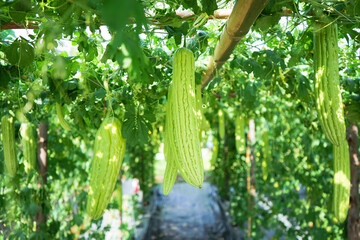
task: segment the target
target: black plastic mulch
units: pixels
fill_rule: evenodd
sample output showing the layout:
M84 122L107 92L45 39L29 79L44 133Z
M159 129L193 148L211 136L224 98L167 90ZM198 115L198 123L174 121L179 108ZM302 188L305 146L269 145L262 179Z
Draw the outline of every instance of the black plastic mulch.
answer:
M208 183L204 183L201 189L193 187L186 183L176 183L168 196L162 195L162 186L156 186L154 196L155 210L150 219L147 231L145 237L146 240L185 240L189 239L208 240L217 240L221 239L228 240L236 239L235 235L230 224L223 208L215 187Z

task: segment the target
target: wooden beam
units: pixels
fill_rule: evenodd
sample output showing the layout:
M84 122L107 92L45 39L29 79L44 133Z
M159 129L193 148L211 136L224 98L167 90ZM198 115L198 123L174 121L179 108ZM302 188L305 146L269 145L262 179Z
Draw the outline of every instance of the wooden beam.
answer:
M222 65L226 62L235 48L238 44L241 39L246 35L251 27L266 5L269 0L238 0L235 5L229 18L225 26L224 26L222 34L216 46L213 57L209 61L207 69L204 74L202 80L202 89L204 89L214 76L217 69L220 69Z
M219 9L215 10L213 15L209 16L209 19L227 19L231 15L232 9ZM189 10L185 10L183 11L176 11L176 15L182 18L187 18L195 15L194 12L193 12Z
M37 29L40 27L34 23L32 24L26 24L26 25L13 22L7 23L9 22L5 22L1 27L0 25L0 30L13 29ZM228 19L232 12L232 9L218 9L216 10L215 10L213 15L209 16L209 19ZM193 11L188 10L184 10L186 11L176 11L176 15L181 17L182 18L187 18L195 15ZM281 16L292 16L293 14L291 9L288 9L285 7L282 8ZM155 20L149 20L152 22L158 22ZM193 18L191 18L187 20L193 20Z
M0 30L13 29L38 29L39 27L38 25L34 24L26 24L26 25L13 22L5 22L1 27L0 25ZM209 19L227 19L230 15L232 10L230 9L219 9L214 11L214 15L209 16ZM187 18L193 16L195 16L194 12L193 12L189 10L184 10L186 11L176 11L176 15L182 18ZM150 20L150 22L157 23L157 21L155 20ZM191 18L187 20L193 20L193 18Z
M40 28L36 25L32 24L28 24L26 25L13 22L7 23L9 22L5 22L1 27L0 25L0 30L13 29L36 29Z

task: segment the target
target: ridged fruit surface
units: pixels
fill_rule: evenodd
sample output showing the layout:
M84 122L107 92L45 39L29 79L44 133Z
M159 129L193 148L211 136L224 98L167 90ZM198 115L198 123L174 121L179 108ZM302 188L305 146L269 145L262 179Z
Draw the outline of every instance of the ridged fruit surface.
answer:
M335 216L339 222L343 222L346 220L348 212L350 199L350 185L351 187L350 178L350 166L349 149L347 141L345 139L340 146L333 146L334 166L334 181L333 204L333 208Z
M8 116L4 116L1 120L2 136L3 146L5 165L7 173L11 176L15 176L17 171L18 165L16 154L15 132L15 128L14 121L13 117Z
M169 101L170 98L171 100L172 94L172 87L170 87L168 94L168 101L166 105L166 111L165 130L164 153L165 158L166 162L166 166L164 175L163 186L162 184L163 190L163 194L167 196L170 192L172 188L175 183L177 175L177 170L175 162L175 155L173 141L172 131L173 127L172 112L171 105Z
M201 140L201 136L203 131L206 131L210 129L210 125L203 113L203 104L202 99L201 84L197 84L195 93L196 95L196 102L197 114L199 131L200 142Z
M217 157L218 155L219 143L218 139L213 136L213 146L211 159L210 161L211 165L213 165L214 166L216 162Z
M172 109L171 113L171 117L173 124L170 130L172 138L169 140L174 147L175 163L184 180L193 186L201 187L204 179L204 170L199 137L199 130L196 111L195 82L195 66L193 53L189 50L184 48L180 48L176 52L173 59L173 78L172 95L169 101Z
M109 118L104 119L97 132L95 140L93 158L90 175L90 180L87 203L87 214L94 219L98 219L101 218L110 201L120 170L125 151L125 141L122 136L121 131L122 124L118 119L109 117Z
M322 128L326 136L331 143L338 146L346 139L346 128L344 118L344 113L339 81L338 50L337 24L331 24L327 26L322 26L316 25L314 33L314 53L315 87L315 91L316 103L319 117Z
M37 142L34 133L34 129L32 124L30 123L22 123L20 129L21 139L23 150L24 163L25 169L25 171L28 175L32 170L36 169L37 161Z
M241 115L237 115L235 119L235 140L237 152L240 154L244 153L246 149L245 132L245 120Z

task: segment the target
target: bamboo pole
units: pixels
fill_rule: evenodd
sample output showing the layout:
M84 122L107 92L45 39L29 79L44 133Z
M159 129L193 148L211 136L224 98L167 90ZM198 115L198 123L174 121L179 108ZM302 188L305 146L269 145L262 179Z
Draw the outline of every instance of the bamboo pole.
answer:
M214 76L216 72L228 59L230 55L238 44L241 39L246 35L251 27L266 5L269 0L238 0L233 8L232 12L225 26L224 26L222 34L216 46L213 57L209 61L207 69L204 74L202 80L202 89L204 89Z

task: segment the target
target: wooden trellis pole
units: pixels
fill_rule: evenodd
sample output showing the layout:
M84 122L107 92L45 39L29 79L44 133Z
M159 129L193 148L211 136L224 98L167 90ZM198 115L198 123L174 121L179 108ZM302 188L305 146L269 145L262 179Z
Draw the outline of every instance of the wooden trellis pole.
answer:
M204 89L214 76L216 72L228 59L230 55L238 44L241 39L246 35L251 27L266 5L269 0L238 0L233 8L232 12L225 26L224 26L222 34L216 46L213 57L209 61L207 69L204 74L202 80L202 89Z

